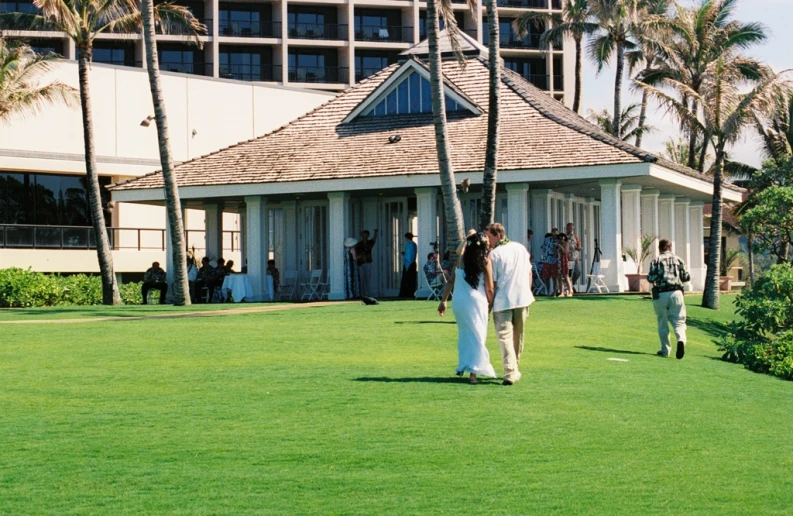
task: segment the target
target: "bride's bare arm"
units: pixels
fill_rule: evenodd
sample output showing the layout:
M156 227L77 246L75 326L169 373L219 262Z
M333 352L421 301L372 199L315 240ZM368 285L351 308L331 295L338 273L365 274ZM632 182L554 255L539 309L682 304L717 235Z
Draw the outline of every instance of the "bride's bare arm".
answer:
M493 306L495 291L494 285L492 264L490 260L486 259L486 264L484 280L485 291L489 307Z

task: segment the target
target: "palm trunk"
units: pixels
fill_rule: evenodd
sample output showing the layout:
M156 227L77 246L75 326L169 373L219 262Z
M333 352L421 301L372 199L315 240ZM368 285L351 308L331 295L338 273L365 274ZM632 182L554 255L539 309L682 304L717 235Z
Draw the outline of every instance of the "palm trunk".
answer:
M582 38L579 36L575 38L575 49L576 53L575 64L575 85L573 107L572 109L579 114L582 94Z
M707 132L703 135L703 139L699 157L699 160L697 164L697 170L700 172L704 172L705 162L709 145L709 141L710 137Z
M456 263L458 250L464 238L464 229L461 205L457 196L454 172L450 157L450 147L448 139L442 77L442 64L438 45L439 21L436 0L429 0L427 4L428 44L429 48L430 80L432 96L433 121L435 129L436 146L444 206L444 213L447 235L446 247L450 254L452 263Z
M157 129L160 159L162 168L168 221L171 241L174 279L173 288L174 306L190 305L189 286L186 267L186 247L184 239L184 229L181 205L176 177L171 156L167 120L160 79L153 18L154 9L153 0L143 0L141 4L148 77L152 98Z
M622 85L624 70L624 47L623 43L619 42L617 44L617 62L614 97L614 116L612 126L612 134L618 138L620 137L621 117L621 99Z
M94 145L90 89L88 72L90 57L90 48L80 48L78 52L78 61L80 96L82 114L85 158L86 166L87 186L92 223L102 284L103 305L115 305L122 304L114 271L112 253L110 247L102 206L101 192L98 177Z
M482 200L480 218L480 227L483 228L492 223L494 218L497 177L498 143L500 96L500 84L501 80L499 52L499 30L497 9L495 4L497 0L489 0L487 5L489 40L488 44L489 54L489 91L488 124L484 170Z
M643 129L645 125L648 105L649 93L647 90L643 90L640 114L638 122L638 131L636 137L635 143L636 147L641 148L643 136ZM645 69L648 70L652 68L652 60L649 60Z
M754 264L753 241L753 236L751 232L747 236L747 243L749 274L749 283L750 289L754 284Z
M696 163L695 161L697 156L696 151L696 146L698 134L697 130L694 126L689 126L689 138L688 161L687 166L692 169L696 168ZM696 118L698 111L698 104L696 100L692 99L691 102L691 111Z
M706 275L706 279L702 307L719 310L719 280L721 253L722 219L722 172L724 160L724 143L719 141L719 146L716 150L716 161L714 166L713 191L709 252Z

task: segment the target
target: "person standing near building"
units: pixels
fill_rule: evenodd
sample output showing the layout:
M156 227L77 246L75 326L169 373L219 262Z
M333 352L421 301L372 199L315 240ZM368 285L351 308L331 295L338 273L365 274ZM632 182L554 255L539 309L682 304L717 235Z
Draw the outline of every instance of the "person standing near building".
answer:
M534 302L531 286L532 277L529 253L522 244L510 241L506 236L504 226L498 223L488 225L485 231L491 250L489 257L492 265L495 288L495 296L493 301L494 323L501 353L504 372L503 385L511 385L522 377L518 368L524 345L524 327L530 305Z
M372 254L372 250L376 242L378 234L378 229L374 229L374 237L370 239L370 234L368 230L361 231L361 240L355 245L355 252L359 270L360 286L360 290L361 296L371 297L372 292L371 287L372 276L371 272L373 259Z
M410 298L414 296L417 284L417 245L413 240L414 236L411 232L407 232L404 236L406 240L405 249L402 254L403 258L403 268L400 288L399 297L404 298Z
M672 245L670 241L664 239L659 242L660 256L652 260L647 280L653 284L652 295L658 326L658 333L661 343L661 350L656 353L662 357L668 357L671 350L669 339L669 324L672 324L677 342L676 359L682 359L685 353L686 333L686 310L683 293L684 289L684 284L691 280L684 261L672 253Z
M567 238L570 244L572 251L570 255L570 264L573 268L570 272L572 276L572 285L575 286L582 275L581 250L581 241L574 231L574 224L569 222L566 226L566 230Z

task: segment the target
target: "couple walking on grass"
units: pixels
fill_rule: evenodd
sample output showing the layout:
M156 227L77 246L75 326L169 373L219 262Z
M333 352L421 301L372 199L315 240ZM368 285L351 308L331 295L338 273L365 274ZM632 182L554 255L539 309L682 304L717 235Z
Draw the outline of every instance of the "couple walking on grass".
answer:
M470 373L470 383L476 384L478 376L496 377L486 346L489 311L493 311L494 324L502 358L504 372L503 385L511 385L520 379L519 364L524 345L524 324L528 316L528 308L534 301L531 289L531 266L529 253L523 245L509 241L501 224L496 223L488 225L482 233L470 232L463 247L459 250L460 260L444 290L438 310L442 317L446 310L446 303L453 289L455 306L454 313L458 328L458 346L459 362L456 372L459 377L466 372Z

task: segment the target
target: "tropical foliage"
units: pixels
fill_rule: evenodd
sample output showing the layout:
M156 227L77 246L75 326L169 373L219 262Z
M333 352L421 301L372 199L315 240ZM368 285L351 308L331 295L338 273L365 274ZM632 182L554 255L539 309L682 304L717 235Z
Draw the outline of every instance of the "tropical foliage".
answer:
M74 305L100 305L103 301L101 277L78 274L68 276L48 275L30 270L25 270L18 268L0 269L0 308L23 308ZM140 304L142 299L141 294L141 282L121 285L120 294L124 304Z
M624 109L620 117L620 127L618 133L613 133L613 116L606 108L599 112L590 112L588 119L604 131L615 136L620 139L626 141L636 138L637 139L644 134L653 130L651 126L641 125L640 120L640 114L641 106L638 104L631 104Z

